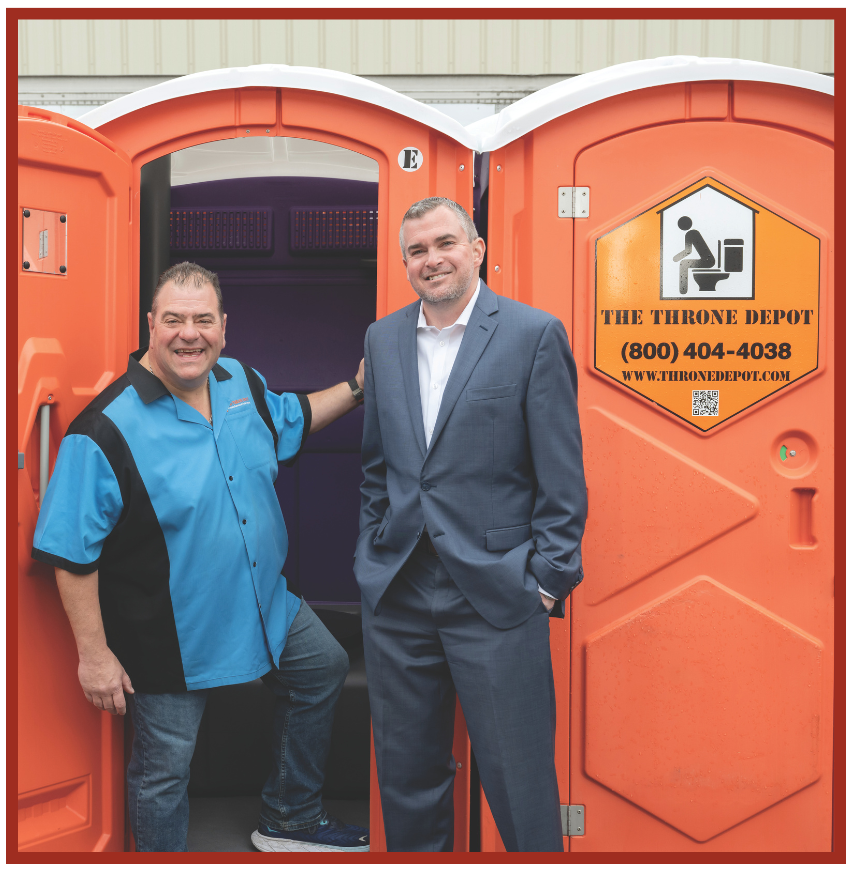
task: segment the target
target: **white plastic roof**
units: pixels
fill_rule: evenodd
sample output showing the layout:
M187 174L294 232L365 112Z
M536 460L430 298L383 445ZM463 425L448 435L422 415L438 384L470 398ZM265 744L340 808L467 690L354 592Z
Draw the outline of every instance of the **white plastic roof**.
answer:
M97 128L121 116L156 103L198 93L243 87L265 87L288 88L326 92L376 105L419 122L452 138L468 148L476 148L476 139L463 125L439 111L382 85L347 73L308 67L268 64L245 67L221 69L197 73L173 79L119 98L80 116L79 120L90 127Z
M682 56L674 56L621 64L571 78L542 89L505 108L499 113L468 125L467 129L476 137L476 150L484 152L500 148L547 122L585 106L619 94L650 87L683 82L718 80L743 80L782 84L832 95L834 91L834 78L814 73L752 61Z
M815 73L751 61L728 59L675 56L625 63L568 79L545 88L507 107L497 114L465 126L434 108L369 80L345 73L308 67L267 64L202 72L181 77L124 96L80 116L79 120L90 127L97 128L121 116L156 103L191 94L240 87L274 87L321 91L335 94L379 106L422 123L479 152L491 151L504 146L539 126L582 107L619 94L660 85L694 81L737 80L777 83L834 95L834 78Z

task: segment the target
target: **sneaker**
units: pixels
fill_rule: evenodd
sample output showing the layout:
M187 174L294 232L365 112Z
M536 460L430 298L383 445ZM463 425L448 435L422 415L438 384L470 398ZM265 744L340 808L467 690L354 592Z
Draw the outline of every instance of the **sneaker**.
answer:
M348 851L369 851L369 830L355 825L347 825L333 817L327 815L320 823L310 828L293 831L276 831L261 823L251 837L253 845L261 852L325 852Z

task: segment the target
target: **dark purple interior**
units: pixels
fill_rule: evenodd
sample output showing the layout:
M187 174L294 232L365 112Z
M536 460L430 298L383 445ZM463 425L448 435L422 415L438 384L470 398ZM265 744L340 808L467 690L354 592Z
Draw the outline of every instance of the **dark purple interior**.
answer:
M172 252L171 263L191 260L217 272L220 278L227 321L225 354L250 364L263 375L272 391L314 391L354 377L363 352L364 333L376 315L376 252L291 252L289 244L290 207L378 205L378 184L345 180L290 177L272 177L205 182L171 188L171 208L231 208L256 207L273 210L273 251L241 252ZM358 530L359 486L362 482L360 456L363 412L359 409L308 439L302 456L292 468L280 466L276 487L291 542L284 573L299 584L307 601L318 603L356 603L361 600L351 567Z

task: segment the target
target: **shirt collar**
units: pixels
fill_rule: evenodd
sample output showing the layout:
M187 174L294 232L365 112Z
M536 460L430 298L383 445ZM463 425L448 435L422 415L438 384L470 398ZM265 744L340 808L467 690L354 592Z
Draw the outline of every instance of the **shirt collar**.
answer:
M127 375L129 381L136 391L143 403L147 405L165 395L170 393L162 382L149 370L143 366L139 362L148 349L142 348L134 352L129 357ZM233 376L217 362L212 371L217 382L227 380Z
M459 325L466 326L470 318L471 313L475 305L480 292L481 280L479 280L475 291L465 308L455 323L450 326L454 327ZM423 302L421 302L418 317L417 328L426 328L430 326L426 322L423 310Z

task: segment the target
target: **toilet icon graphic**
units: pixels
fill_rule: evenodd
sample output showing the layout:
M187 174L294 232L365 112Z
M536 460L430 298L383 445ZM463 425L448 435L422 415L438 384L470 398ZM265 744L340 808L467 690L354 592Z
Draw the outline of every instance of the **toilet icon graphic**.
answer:
M717 240L717 254L716 258L699 231L693 228L693 220L688 216L683 214L678 220L678 227L685 232L684 239L685 249L673 256L673 262L679 263L679 294L684 295L688 294L690 275L694 278L700 292L716 292L718 282L728 279L732 272L743 272L743 255L744 241L740 239ZM723 260L724 253L724 269L719 266ZM695 252L695 257L689 258Z

